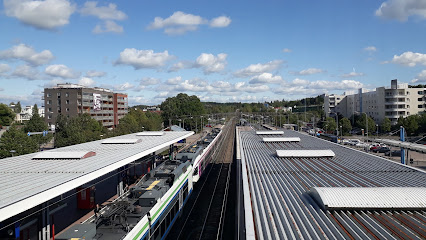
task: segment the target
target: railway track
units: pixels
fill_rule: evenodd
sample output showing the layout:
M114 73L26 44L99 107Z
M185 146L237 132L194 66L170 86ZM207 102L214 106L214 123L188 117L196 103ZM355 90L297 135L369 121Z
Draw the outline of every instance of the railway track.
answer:
M193 193L184 208L181 216L170 231L168 235L167 239L215 239L230 238L223 236L224 223L226 217L234 217L226 215L226 210L228 194L231 176L232 162L234 154L235 124L235 118L227 123L223 130L223 137L219 143L219 149L213 157L212 164L207 168L207 172L194 187Z

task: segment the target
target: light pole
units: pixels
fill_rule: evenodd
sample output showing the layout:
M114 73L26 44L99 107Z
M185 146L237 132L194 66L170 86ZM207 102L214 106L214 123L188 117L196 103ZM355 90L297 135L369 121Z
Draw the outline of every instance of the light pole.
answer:
M378 130L379 132L378 124L376 124L376 137L378 137Z
M340 130L341 138L341 143L343 138L342 125L340 125L340 126Z

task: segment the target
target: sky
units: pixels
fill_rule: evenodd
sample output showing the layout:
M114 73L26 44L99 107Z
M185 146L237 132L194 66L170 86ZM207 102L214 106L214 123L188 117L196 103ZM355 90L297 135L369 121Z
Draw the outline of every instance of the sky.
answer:
M368 0L346 1L334 0L312 1L267 0L263 1L240 0L230 1L215 0L161 1L134 0L118 1L47 0L43 1L16 0L3 0L0 10L0 102L7 103L21 101L22 105L42 104L42 89L61 83L74 83L92 87L102 87L129 94L129 105L155 105L182 92L197 96L203 101L226 102L260 102L278 100L294 100L326 93L341 93L361 88L372 89L383 86L389 86L392 79L412 84L426 84L426 0Z

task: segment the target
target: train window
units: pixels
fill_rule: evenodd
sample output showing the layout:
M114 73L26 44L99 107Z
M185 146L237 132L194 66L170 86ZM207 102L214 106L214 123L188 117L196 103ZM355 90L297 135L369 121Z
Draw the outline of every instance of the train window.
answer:
M172 215L172 211L171 211L167 214L166 219L166 226L168 227L170 224ZM170 210L172 210L171 208Z

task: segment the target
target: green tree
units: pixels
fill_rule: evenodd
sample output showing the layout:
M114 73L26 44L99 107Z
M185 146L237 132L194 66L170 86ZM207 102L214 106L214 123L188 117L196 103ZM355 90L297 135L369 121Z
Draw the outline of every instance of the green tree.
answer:
M33 114L30 120L25 124L24 128L24 132L41 132L49 129L47 123L45 123L43 118L38 114L37 106L38 105L34 105L33 112ZM48 142L52 137L51 133L50 135L44 136L40 134L41 135L32 135L31 138L35 138L34 139L38 144L42 144ZM37 111L34 111L35 108Z
M15 156L32 153L38 151L38 145L36 141L32 137L28 136L23 130L19 129L13 124L0 138L0 158L11 157L12 155ZM14 150L14 153L10 152Z
M367 133L366 120L366 114L362 114L358 119L357 121L356 119L356 124L359 128L363 128L365 132L366 133ZM368 129L368 133L376 132L376 124L372 118L367 116Z
M14 120L15 116L15 113L5 104L0 103L0 125L3 126L10 126Z
M342 131L343 133L341 134L345 135L348 135L351 130L352 130L352 126L350 120L347 118L343 118L339 120L340 127L341 125L342 127Z
M389 118L385 117L382 122L381 126L381 130L384 132L388 132L391 131L392 123L391 125L391 120Z
M85 113L72 118L61 115L58 116L56 121L55 128L55 147L61 147L78 144L101 139L101 135L105 135L107 131L103 127L101 123L92 118L89 114Z
M406 118L404 122L404 127L409 135L414 135L416 134L418 129L419 129L418 120L418 116L416 115L411 115Z
M169 121L174 120L175 125L179 119L186 117L195 116L199 116L206 113L203 105L198 97L194 95L193 96L189 96L183 93L179 93L177 96L168 98L161 104L162 116L165 125L169 125ZM188 126L191 128L193 126Z
M331 117L327 117L325 123L324 122L324 127L327 133L328 132L334 132L336 129L337 125L335 119Z
M15 107L15 113L20 113L22 109L20 101L19 100Z

